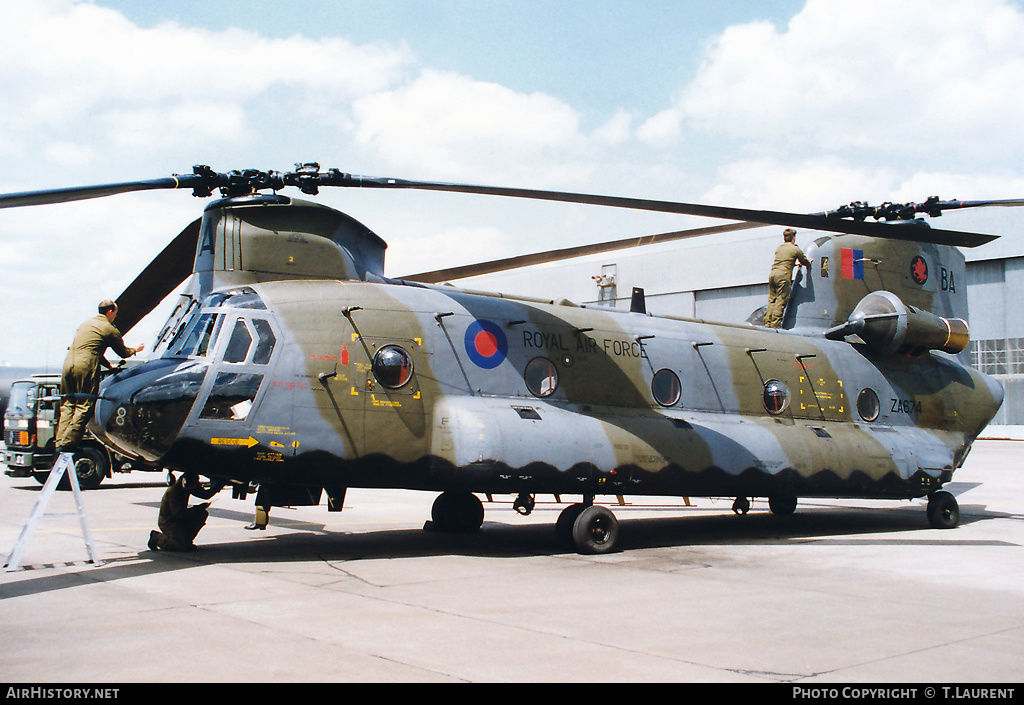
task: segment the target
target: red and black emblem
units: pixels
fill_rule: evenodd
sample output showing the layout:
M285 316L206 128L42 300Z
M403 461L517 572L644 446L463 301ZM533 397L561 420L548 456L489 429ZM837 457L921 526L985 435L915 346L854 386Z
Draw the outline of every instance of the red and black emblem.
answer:
M928 267L927 263L923 257L919 255L913 258L910 267L910 274L915 283L922 285L926 283L928 279Z

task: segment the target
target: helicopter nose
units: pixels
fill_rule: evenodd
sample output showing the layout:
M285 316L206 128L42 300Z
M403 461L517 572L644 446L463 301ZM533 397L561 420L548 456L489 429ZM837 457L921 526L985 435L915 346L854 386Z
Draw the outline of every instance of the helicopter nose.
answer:
M100 395L93 418L94 430L123 453L139 456L150 462L159 460L168 450L176 439L196 400L208 367L204 362L162 359L142 364L127 372L119 373L108 380Z

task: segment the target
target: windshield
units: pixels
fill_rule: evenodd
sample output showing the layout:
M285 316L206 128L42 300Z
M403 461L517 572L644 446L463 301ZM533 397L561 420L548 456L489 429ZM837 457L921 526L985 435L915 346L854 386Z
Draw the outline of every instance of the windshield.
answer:
M12 386L7 408L5 415L8 416L27 417L33 415L33 410L35 398L35 385L30 382L16 382Z
M176 355L204 357L212 350L223 316L210 312L196 314L186 328L188 333L177 346L174 351Z

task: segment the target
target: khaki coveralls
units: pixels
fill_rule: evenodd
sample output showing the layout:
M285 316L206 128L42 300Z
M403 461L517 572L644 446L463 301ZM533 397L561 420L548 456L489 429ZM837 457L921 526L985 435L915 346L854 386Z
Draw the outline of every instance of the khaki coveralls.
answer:
M88 395L95 398L99 387L99 365L110 366L102 356L109 347L124 359L133 355L135 351L125 346L120 333L103 313L82 323L78 329L65 361L62 376L62 399L56 441L58 447L74 446L83 438L86 426L90 418L95 399L73 398L68 395Z
M779 328L782 324L787 304L792 293L792 271L797 261L810 269L811 264L802 251L794 242L784 242L776 251L769 278L769 301L764 317L764 326L770 328Z
M190 481L183 474L175 483L166 490L162 499L157 523L159 531L151 531L149 546L152 550L187 551L195 549L193 541L208 519L210 502L206 502L192 506L188 506L190 494L207 499L217 492L224 484L214 485L205 493L197 481Z

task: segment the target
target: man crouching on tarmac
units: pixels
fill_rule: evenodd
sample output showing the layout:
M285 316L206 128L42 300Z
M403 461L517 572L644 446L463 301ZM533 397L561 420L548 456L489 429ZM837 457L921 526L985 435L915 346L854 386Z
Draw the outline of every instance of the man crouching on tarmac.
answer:
M223 481L213 481L206 487L200 482L197 474L184 474L165 492L161 501L158 522L159 531L151 531L148 547L152 550L189 551L196 549L193 541L208 519L210 502L206 502L189 507L188 502L190 495L203 499L210 499L225 486Z

